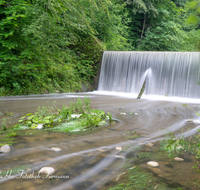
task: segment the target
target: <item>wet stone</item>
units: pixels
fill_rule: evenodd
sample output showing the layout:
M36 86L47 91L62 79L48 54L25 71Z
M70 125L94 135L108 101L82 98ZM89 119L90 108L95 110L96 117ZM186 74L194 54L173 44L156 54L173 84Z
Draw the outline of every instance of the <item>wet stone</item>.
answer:
M155 144L151 143L146 144L147 146L151 147Z
M9 145L5 145L0 148L0 152L5 153L9 153L11 149Z
M50 149L56 152L60 152L61 150L62 149L55 147L53 147Z
M154 161L150 161L146 163L149 165L155 167L159 166L160 165L156 162Z
M174 160L179 161L184 161L184 159L177 157L175 157Z

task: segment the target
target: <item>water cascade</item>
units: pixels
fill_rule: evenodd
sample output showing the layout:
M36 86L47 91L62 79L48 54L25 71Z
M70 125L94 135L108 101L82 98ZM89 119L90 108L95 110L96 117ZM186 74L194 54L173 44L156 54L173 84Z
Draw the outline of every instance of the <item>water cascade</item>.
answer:
M145 94L148 95L156 95L171 96L191 98L200 98L200 85L198 84L200 81L200 52L124 52L106 51L103 56L98 91L113 91L118 92L139 93L142 85L148 72L148 80L146 81Z

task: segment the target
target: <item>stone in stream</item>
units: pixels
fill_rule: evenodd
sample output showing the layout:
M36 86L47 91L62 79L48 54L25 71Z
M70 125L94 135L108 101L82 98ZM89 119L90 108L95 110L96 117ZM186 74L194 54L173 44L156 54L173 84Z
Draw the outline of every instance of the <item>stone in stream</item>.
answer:
M4 145L0 148L0 152L7 153L9 153L11 149L9 145Z
M55 171L55 169L51 167L42 167L44 168L40 169L39 173L44 173L48 175L52 175Z
M83 114L73 114L72 113L71 118L78 118Z
M146 144L147 146L151 147L155 144L151 143Z
M98 149L98 151L103 152L107 151L103 149Z
M38 124L37 129L43 129L43 124Z
M58 152L62 150L61 149L56 147L52 147L51 150Z
M174 160L179 161L184 161L184 159L177 157L175 157Z
M191 123L200 124L200 120L197 120L189 119L187 122Z
M146 163L149 165L155 167L159 166L160 165L156 162L154 161L150 161Z
M126 115L126 113L120 113L120 115Z
M122 147L116 147L116 150L122 151Z

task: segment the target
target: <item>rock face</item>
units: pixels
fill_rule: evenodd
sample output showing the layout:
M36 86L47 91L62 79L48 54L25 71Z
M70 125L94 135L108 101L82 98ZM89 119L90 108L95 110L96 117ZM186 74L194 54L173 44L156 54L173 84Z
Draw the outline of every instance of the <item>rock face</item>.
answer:
M179 161L184 161L184 159L177 157L175 157L174 160Z
M154 161L150 161L146 163L149 165L155 167L159 166L160 165L156 162Z
M61 150L61 149L56 147L52 147L51 150L58 152L62 151Z
M55 169L51 167L42 167L44 168L40 169L39 173L44 173L48 175L52 175L55 171Z
M0 148L0 152L7 153L9 153L11 149L9 145L5 145Z

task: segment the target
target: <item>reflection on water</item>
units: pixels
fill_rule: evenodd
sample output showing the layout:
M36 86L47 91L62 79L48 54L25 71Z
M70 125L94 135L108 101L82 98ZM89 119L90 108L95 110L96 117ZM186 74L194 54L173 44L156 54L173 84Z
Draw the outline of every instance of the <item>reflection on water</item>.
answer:
M13 170L13 168L20 167L25 168L24 174L22 179L21 173L15 174L15 178L0 178L1 188L8 189L30 190L51 189L55 190L60 189L85 189L90 190L103 188L107 181L115 179L120 172L120 166L129 158L134 157L137 151L134 147L142 146L150 142L157 142L162 139L165 134L173 131L177 136L182 132L186 137L196 133L198 126L191 123L187 123L187 119L192 118L197 119L196 115L186 108L180 103L165 101L128 99L122 97L93 94L89 94L92 103L92 107L96 109L101 109L112 113L113 117L119 121L105 127L99 127L92 131L88 132L73 134L54 133L46 131L28 130L23 131L24 135L17 137L17 143L13 145L13 149L11 153L7 154L0 154L0 170L5 171ZM59 108L63 105L69 105L71 100L75 99L79 96L84 98L84 94L62 94L58 95L30 96L25 97L21 96L17 97L5 97L0 99L1 112L7 110L16 113L15 117L11 118L10 121L15 122L26 113L35 112L38 106L47 105L51 105L54 100ZM146 165L147 160L139 161L135 160L140 166L150 170L158 176L165 179L169 184L176 183L183 184L191 180L199 179L200 175L191 169L194 163L194 158L189 155L184 158L185 162L179 162L171 164L167 161L159 160L160 168L152 168ZM49 179L37 178L37 172L44 166L54 167L56 171L53 175L60 176L69 176L65 178ZM140 136L133 140L127 139L126 131L136 131ZM117 146L122 147L132 146L132 152L116 150ZM52 147L62 148L60 152L51 151ZM35 176L35 179L28 179L28 176ZM125 112L127 115L121 115L120 112ZM146 147L146 151L154 151ZM194 109L198 109L193 105Z

